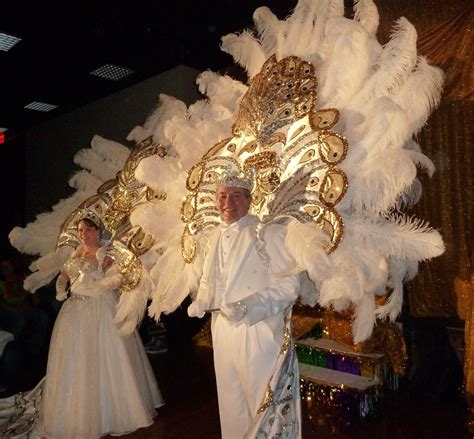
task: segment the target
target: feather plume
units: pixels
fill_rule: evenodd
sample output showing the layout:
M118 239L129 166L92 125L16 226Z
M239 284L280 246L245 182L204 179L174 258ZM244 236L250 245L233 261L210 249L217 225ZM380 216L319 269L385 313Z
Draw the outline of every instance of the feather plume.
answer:
M80 192L86 192L91 195L95 193L97 189L102 183L106 181L93 176L87 170L81 170L74 173L72 177L69 180L69 185L73 188Z
M318 34L322 34L330 3L330 0L324 0L319 2L315 2L310 0L304 0L298 2L292 14L287 20L285 45L281 55L284 57L291 55L302 56L308 52L307 48L310 44L312 38L318 38ZM321 30L316 28L315 25L321 26Z
M139 325L146 311L149 295L153 288L153 283L145 270L142 270L142 277L140 282L136 288L130 291L121 293L114 318L114 322L118 328L118 333L123 336L131 334Z
M287 233L285 241L285 245L290 254L300 267L307 271L312 281L318 286L323 278L327 277L331 270L331 265L328 257L324 249L325 249L328 242L328 236L319 227L314 224L304 224L297 221L291 221L287 227Z
M345 228L350 232L352 237L356 237L362 243L375 249L386 258L396 258L401 260L414 261L421 261L438 256L444 252L444 245L441 237L439 233L421 220L416 219L412 219L400 214L392 214L384 218L380 217L376 220L367 218L344 218Z
M416 135L426 122L430 113L439 105L444 75L440 69L429 65L424 57L419 57L417 66L413 73L407 79L394 99L406 112L409 121L410 131Z
M59 269L53 269L45 271L37 271L31 274L25 278L23 285L24 289L28 292L33 293L40 288L50 283L59 273Z
M420 145L413 140L410 140L404 147L409 151L408 153L413 162L417 165L416 166L425 171L429 177L432 177L435 171L435 167L432 161L425 155L421 151Z
M377 70L366 82L365 86L358 94L351 104L351 108L364 108L368 103L374 99L384 96L390 97L396 94L414 68L417 60L416 44L417 36L415 28L406 19L402 17L398 21L392 33L391 38L381 53L376 66Z
M344 18L341 18L330 21L335 24L329 28L326 38L328 51L329 54L320 71L320 82L319 105L323 108L327 107L332 108L338 108L345 104L359 91L365 80L368 74L371 59L368 51L369 47L367 43L368 35L353 22Z
M283 44L284 32L284 22L281 22L271 11L268 7L261 7L256 9L253 15L253 20L259 35L260 42L267 58L274 54L276 55L277 59L282 59L281 52Z
M32 255L44 255L53 251L59 234L60 228L70 213L81 203L87 198L93 194L92 192L85 192L81 193L75 192L70 198L62 200L54 206L52 211L38 214L34 221L28 224L25 228L17 227L13 228L9 234L10 243L21 252Z
M355 4L355 12L354 19L362 25L362 26L370 35L375 36L378 28L379 22L379 17L378 10L376 6L372 0L358 0Z
M232 55L232 56L236 62L246 69L249 77L251 79L259 72L266 59L265 53L262 47L256 38L248 31L244 31L240 35L230 34L221 38L221 50Z
M377 317L381 319L388 317L393 322L401 312L403 300L403 282L404 282L412 278L416 273L418 269L418 262L403 261L392 258L390 261L390 273L388 287L391 291L388 301L383 305L377 307L375 311Z
M189 264L185 263L178 248L168 248L159 259L151 271L150 274L156 285L152 295L152 302L148 310L150 315L157 320L162 312L167 313L173 312L190 292L187 275L190 268Z
M141 226L146 233L151 234L162 246L168 246L179 245L181 239L182 229L182 225L175 220L179 217L180 209L175 203L165 201L156 203L148 203L138 206L130 215L130 221L133 226Z
M118 142L113 141L102 137L98 135L94 135L91 141L91 148L99 154L103 159L105 161L109 163L117 169L122 168L130 153L129 148L125 146Z
M199 75L196 82L201 93L207 95L213 104L220 105L224 107L235 117L238 110L238 105L241 99L248 89L249 88L239 81L233 79L228 76L221 76L210 71L205 71Z
M72 248L66 247L62 247L56 251L51 252L37 259L33 264L35 265L31 268L34 270L47 271L56 269L60 270L65 262L72 251Z
M167 156L163 158L156 156L147 157L141 160L136 169L135 174L136 179L141 183L150 187L157 191L165 191L164 187L167 180L175 178L175 175L181 172L182 166L179 160L175 158Z
M420 200L422 193L422 186L420 181L417 177L413 182L409 189L405 192L401 194L394 205L394 211L401 211L414 205Z
M352 329L354 343L359 343L369 338L375 324L375 303L373 294L365 294L361 301L356 304Z
M164 145L166 145L167 141L164 132L164 126L167 120L173 118L174 116L183 117L186 113L187 109L185 103L171 96L164 94L159 94L159 102L156 108L147 118L143 126L137 126L127 135L127 140L134 141L138 143L152 135L155 141Z
M74 163L83 168L88 169L93 177L101 177L107 180L114 178L116 173L117 168L114 163L108 163L104 160L102 156L92 149L88 148L80 151L75 155L74 159Z

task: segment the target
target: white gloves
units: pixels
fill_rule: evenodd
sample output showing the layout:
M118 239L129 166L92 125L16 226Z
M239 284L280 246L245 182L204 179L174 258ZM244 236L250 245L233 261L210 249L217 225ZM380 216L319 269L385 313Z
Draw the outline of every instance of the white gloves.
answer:
M56 298L58 301L62 301L66 299L67 297L67 293L66 288L68 283L68 279L61 274L57 277L56 284Z
M196 317L201 318L205 315L205 310L201 303L196 300L188 307L187 312L189 317Z
M240 302L236 302L230 304L221 306L220 308L215 310L221 313L224 317L230 321L235 323L240 321L244 318L247 313L247 307ZM202 303L196 300L189 306L187 310L188 316L201 318L205 315L206 310Z
M230 321L235 323L240 321L244 318L247 313L247 309L246 305L245 305L240 302L237 302L226 305L220 306L220 312L224 317Z

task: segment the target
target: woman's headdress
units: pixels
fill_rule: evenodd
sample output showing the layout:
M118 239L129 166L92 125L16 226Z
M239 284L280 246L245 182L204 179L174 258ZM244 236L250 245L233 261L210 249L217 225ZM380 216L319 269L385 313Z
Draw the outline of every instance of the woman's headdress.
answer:
M79 218L78 216L77 224L82 220L87 219L94 223L98 228L101 228L102 224L100 217L94 212L90 210L87 209L83 209L80 213Z

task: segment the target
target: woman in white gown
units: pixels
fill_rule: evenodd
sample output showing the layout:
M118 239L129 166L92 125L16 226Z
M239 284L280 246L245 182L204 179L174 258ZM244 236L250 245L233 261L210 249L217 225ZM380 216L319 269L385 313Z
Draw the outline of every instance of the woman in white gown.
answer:
M121 435L152 424L156 408L164 404L155 378L137 331L126 337L118 336L113 320L117 298L118 273L111 258L105 255L105 248L100 246L99 222L96 216L89 212L78 222L78 233L82 244L66 262L56 284L58 299L66 299L66 287L69 282L70 296L58 314L51 340L47 371L36 432L47 438L61 438L74 439L97 438L106 434Z

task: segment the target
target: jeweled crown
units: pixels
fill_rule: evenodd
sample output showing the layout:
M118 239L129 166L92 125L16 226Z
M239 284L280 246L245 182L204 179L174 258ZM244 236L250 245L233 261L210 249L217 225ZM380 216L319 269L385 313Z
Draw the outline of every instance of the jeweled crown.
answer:
M78 218L77 223L84 219L87 219L91 221L99 228L100 228L101 224L101 220L99 216L94 212L90 210L86 209L82 209L84 210L81 210Z
M245 189L251 192L253 188L253 169L246 172L240 172L233 170L227 170L221 173L219 178L217 180L217 187L221 186L228 187L237 187Z

